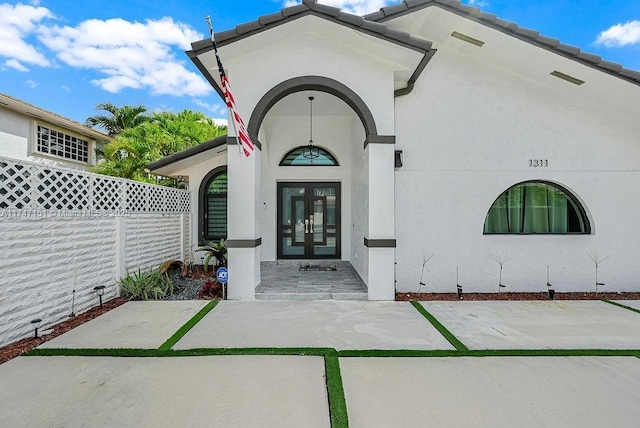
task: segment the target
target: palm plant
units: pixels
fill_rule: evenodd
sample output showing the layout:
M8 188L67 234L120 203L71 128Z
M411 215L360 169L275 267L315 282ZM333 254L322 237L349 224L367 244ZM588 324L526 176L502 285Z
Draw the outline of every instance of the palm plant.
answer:
M86 126L98 127L102 128L112 137L120 134L123 130L136 127L141 124L152 120L152 118L143 114L148 110L144 105L134 106L126 105L122 107L118 107L109 102L96 104L96 110L103 110L111 114L109 115L97 115L87 118L85 122Z
M215 267L226 266L227 256L227 249L225 240L221 239L219 243L214 242L210 242L206 243L203 247L197 249L197 251L205 251L207 254L204 260L204 271L207 272L211 260L213 257L216 261Z

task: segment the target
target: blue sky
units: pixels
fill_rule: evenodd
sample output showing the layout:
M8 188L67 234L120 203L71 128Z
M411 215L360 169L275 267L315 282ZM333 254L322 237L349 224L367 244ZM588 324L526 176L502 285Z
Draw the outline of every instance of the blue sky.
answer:
M223 104L184 53L191 42L208 36L205 15L210 15L216 31L222 31L293 4L295 0L111 0L99 1L57 0L25 0L21 2L0 0L0 92L81 122L98 112L93 108L97 103L109 101L117 105L145 105L150 111L161 110L180 111L184 109L198 110L214 118L227 118ZM463 0L463 2L540 32L634 70L640 70L640 0ZM320 2L360 14L371 12L400 0L320 0Z

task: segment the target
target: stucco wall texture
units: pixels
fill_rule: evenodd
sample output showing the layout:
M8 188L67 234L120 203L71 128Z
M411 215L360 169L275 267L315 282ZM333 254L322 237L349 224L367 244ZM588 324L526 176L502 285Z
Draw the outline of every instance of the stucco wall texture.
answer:
M121 276L117 268L121 263L122 269L131 271L156 266L168 259L183 259L185 251L189 250L189 215L177 213L165 214L133 214L121 216L99 215L82 216L76 215L61 215L57 212L35 211L30 215L23 213L19 216L4 215L0 217L0 347L33 334L31 320L38 318L43 320L39 330L43 330L67 318L72 311L73 290L76 290L74 312L79 315L99 303L93 287L105 285L105 301L118 296L119 288L116 282ZM117 228L124 230L124 239L118 237Z

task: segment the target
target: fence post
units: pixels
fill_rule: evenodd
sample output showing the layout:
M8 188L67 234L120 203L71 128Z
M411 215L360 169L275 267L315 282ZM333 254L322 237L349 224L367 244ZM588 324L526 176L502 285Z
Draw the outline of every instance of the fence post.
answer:
M125 255L126 247L126 217L119 215L115 217L115 280L118 281L126 275L126 253ZM119 290L116 290L116 295L120 295Z

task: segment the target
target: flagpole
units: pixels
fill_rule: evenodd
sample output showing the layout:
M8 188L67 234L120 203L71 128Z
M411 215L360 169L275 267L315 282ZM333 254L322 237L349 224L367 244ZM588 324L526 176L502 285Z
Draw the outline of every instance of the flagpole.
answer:
M206 19L210 32L210 36L212 43L217 62L221 73L223 71L221 62L218 55L217 45L214 34L213 28L211 22L210 16L206 14ZM241 142L240 143L236 122L234 117L231 117L231 120L233 127L236 140L239 150L239 155L243 156L243 150ZM236 113L232 110L228 109L231 113L232 116Z

